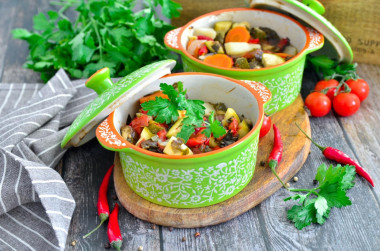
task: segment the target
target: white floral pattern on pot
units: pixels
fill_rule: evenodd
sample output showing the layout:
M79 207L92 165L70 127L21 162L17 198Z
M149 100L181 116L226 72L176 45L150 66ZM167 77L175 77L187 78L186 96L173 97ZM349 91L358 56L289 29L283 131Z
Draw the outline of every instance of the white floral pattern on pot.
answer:
M228 199L237 192L243 189L249 182L253 175L258 146L258 137L256 137L245 151L239 153L237 157L227 162L222 162L214 166L196 167L192 169L186 169L180 168L176 169L151 166L135 160L132 155L125 153L120 153L120 158L124 176L132 190L142 197L154 203L176 207L199 207L207 204L213 201L222 201Z

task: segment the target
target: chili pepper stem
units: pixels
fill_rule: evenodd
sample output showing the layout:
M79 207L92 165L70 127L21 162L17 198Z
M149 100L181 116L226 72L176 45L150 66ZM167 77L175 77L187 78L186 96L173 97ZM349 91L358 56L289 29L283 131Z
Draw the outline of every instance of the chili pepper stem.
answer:
M297 123L295 123L298 128L309 140L323 152L326 148L327 147L324 147L315 142L308 134L307 136L307 133L302 129L301 128Z
M278 175L275 169L277 167L277 163L278 164L276 160L270 160L269 165L270 169L271 167L272 172L276 177L285 189L289 190L281 179Z
M116 240L118 241L113 241L111 242L111 246L117 250L118 251L120 251L121 250L122 242L121 240Z
M100 214L99 216L101 220L101 221L98 226L91 231L87 234L84 236L83 237L84 240L86 238L99 229L102 224L107 220L109 216L106 214Z

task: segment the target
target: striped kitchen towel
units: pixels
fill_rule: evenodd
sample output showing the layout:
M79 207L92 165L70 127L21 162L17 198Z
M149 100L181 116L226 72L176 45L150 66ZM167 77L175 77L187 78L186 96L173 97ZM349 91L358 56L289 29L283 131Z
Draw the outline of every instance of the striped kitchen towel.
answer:
M75 206L75 202L68 188L59 174L54 168L66 150L60 148L60 143L69 126L78 114L97 96L95 92L84 87L83 80L71 81L62 69L46 84L0 84L0 250L60 250L64 249L70 223Z

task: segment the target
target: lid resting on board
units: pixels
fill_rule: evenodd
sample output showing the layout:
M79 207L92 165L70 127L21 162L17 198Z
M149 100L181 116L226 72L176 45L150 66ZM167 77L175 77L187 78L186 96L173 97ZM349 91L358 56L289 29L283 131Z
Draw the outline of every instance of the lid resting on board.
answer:
M67 132L61 143L61 148L67 148L71 146L79 146L92 139L95 134L96 126L106 117L129 98L154 81L165 75L169 74L175 65L175 60L164 60L150 64L139 69L126 76L114 84L110 81L109 74L109 70L106 68L99 70L96 75L92 77L86 82L86 86L95 90L99 96L92 101L78 116L74 121Z
M353 60L353 53L351 48L347 41L341 33L326 19L320 14L324 14L324 8L322 4L316 0L305 0L301 2L296 0L251 0L251 8L259 9L268 7L272 9L273 8L284 11L298 18L306 23L323 34L328 41L332 46L333 50L328 53L329 56L334 57L339 61L347 63L351 63Z

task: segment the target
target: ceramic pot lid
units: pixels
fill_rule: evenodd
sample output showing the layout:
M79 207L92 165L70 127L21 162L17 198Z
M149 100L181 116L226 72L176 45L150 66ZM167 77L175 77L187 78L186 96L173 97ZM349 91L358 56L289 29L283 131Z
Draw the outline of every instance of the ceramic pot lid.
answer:
M353 60L353 53L351 48L347 41L344 37L328 20L321 16L324 12L324 8L322 4L316 0L303 0L302 2L295 0L251 0L251 8L264 8L269 7L281 10L291 14L300 19L323 34L330 43L336 52L332 52L332 54L336 54L337 60L347 63L351 63Z
M87 142L95 136L95 130L98 124L106 117L129 98L154 81L165 75L169 74L175 65L175 60L163 60L143 67L126 76L114 84L111 82L108 68L104 68L100 70L92 76L86 81L86 86L95 90L99 96L79 114L70 127L61 143L61 148L67 148L71 146L79 146Z

